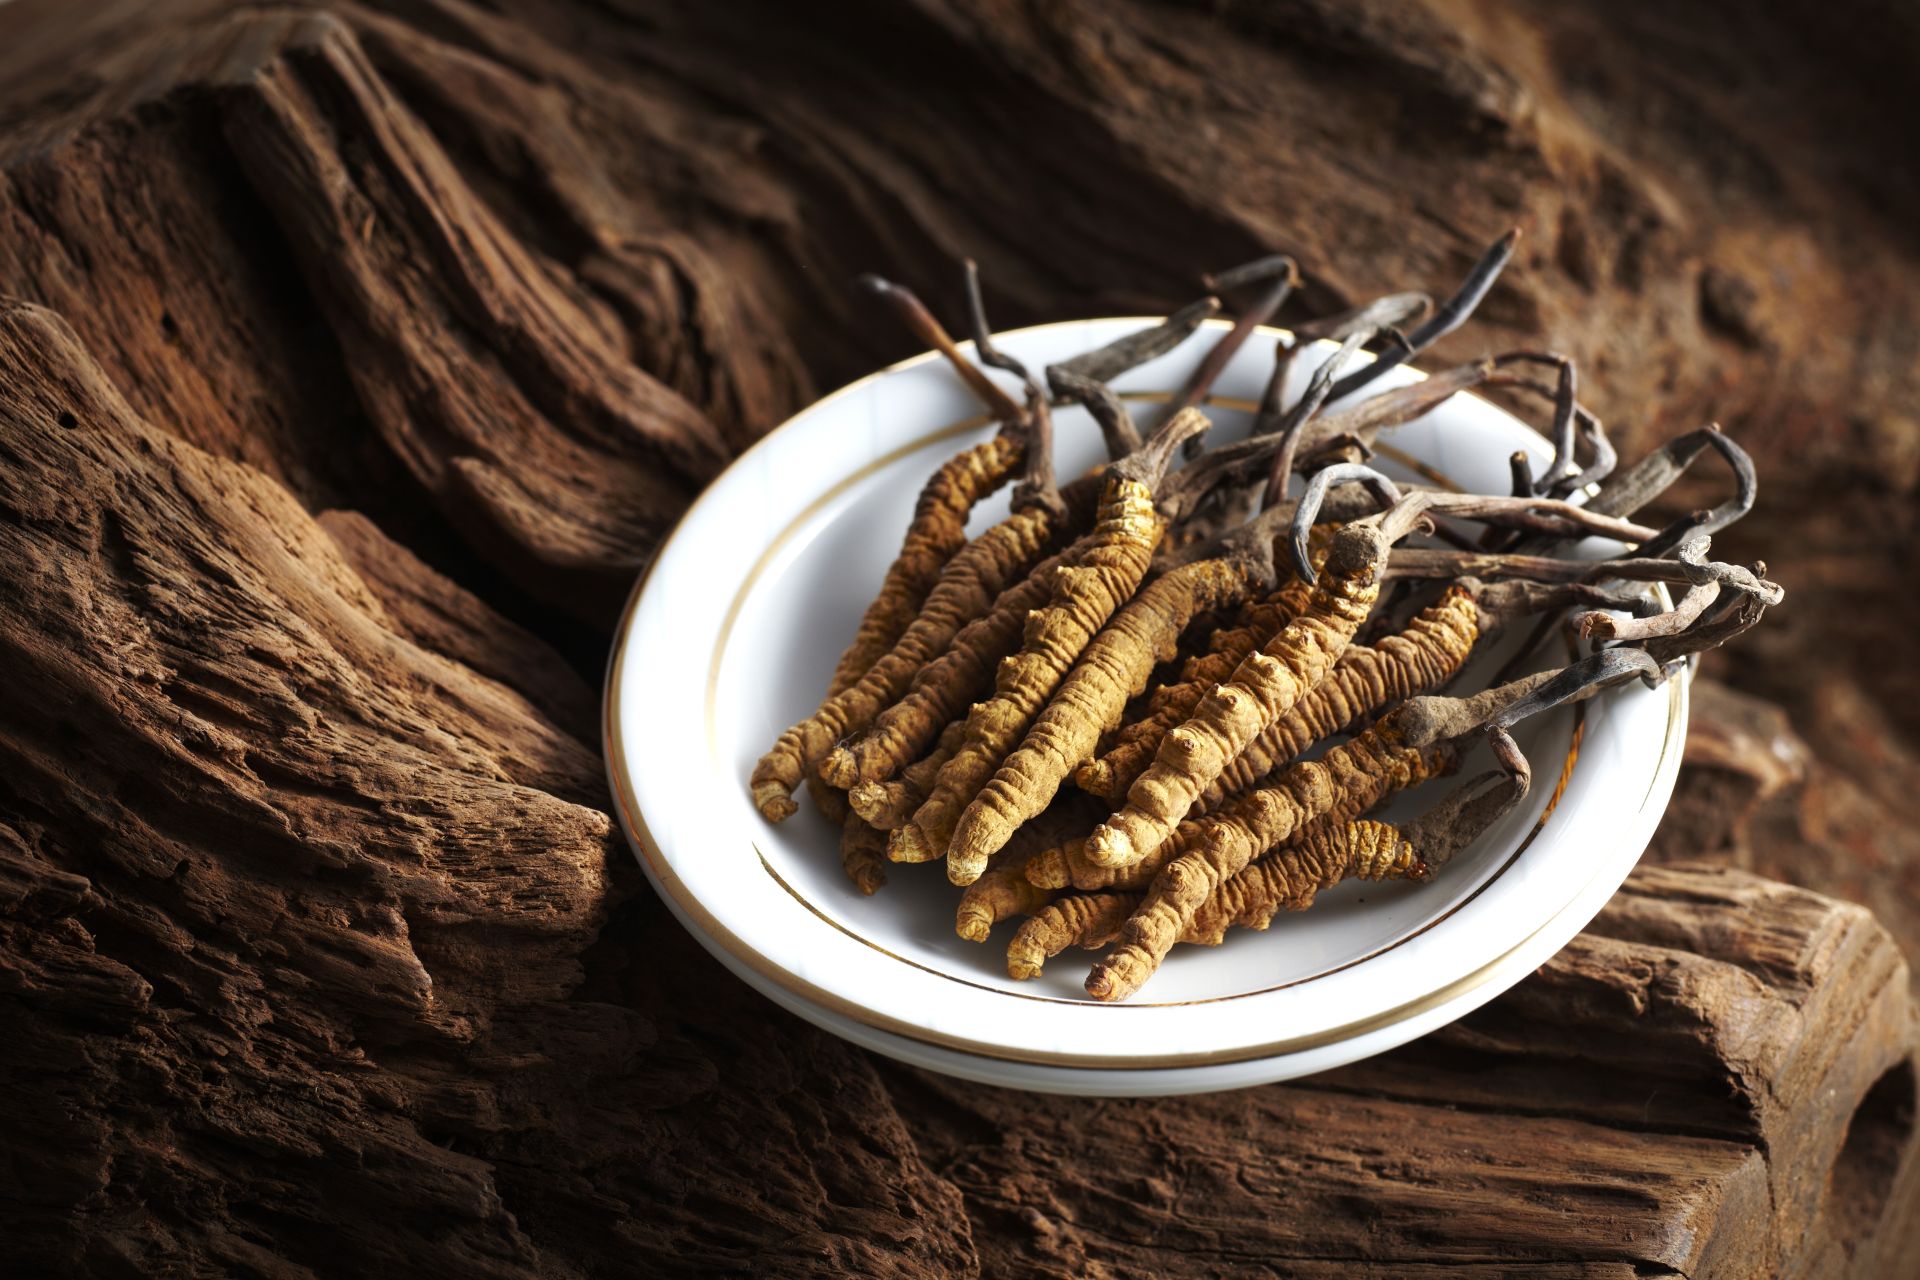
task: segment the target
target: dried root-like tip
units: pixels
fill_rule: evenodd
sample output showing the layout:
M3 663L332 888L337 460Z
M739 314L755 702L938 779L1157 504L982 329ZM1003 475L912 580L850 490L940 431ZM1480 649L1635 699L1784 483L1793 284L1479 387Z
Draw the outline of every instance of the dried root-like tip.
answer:
M1135 864L1143 856L1127 833L1108 824L1100 824L1088 839L1086 846L1086 859L1097 866L1112 868L1124 868Z
M956 848L949 848L946 865L949 882L957 886L964 887L972 884L979 879L988 866L989 856L978 853L971 849Z
M1144 952L1131 945L1124 945L1096 964L1084 984L1085 990L1096 999L1107 1002L1123 1001L1136 992L1156 967Z
M1006 819L990 804L977 798L963 813L955 828L947 849L949 880L956 885L965 886L977 880L992 858L1001 851L1015 834L1017 827Z
M917 824L910 821L888 833L887 855L890 861L901 863L919 863L932 861L941 856L941 852L932 848L923 831Z
M1117 789L1118 778L1112 765L1104 759L1096 757L1083 762L1073 771L1072 780L1077 788L1110 804L1124 800L1124 788Z
M1042 976L1045 957L1043 949L1029 943L1022 945L1023 939L1018 936L1009 944L1006 967L1008 976L1016 980L1028 980Z
M863 895L872 896L888 882L884 870L874 866L861 864L862 865L848 865L846 869L848 876L855 886Z
M879 830L890 832L905 824L922 800L903 784L896 782L862 782L847 791L848 805L867 823Z
M798 808L787 788L779 783L768 782L753 785L752 796L755 806L765 819L778 824L796 813Z
M1289 547L1295 573L1310 584L1318 581L1318 572L1311 549L1311 530L1331 489L1339 484L1360 483L1383 508L1393 509L1401 500L1400 492L1390 479L1372 468L1357 464L1337 463L1318 470L1309 480L1304 494L1294 508L1289 524ZM1344 557L1358 551L1330 552L1326 567L1337 574L1345 570ZM1359 534L1361 526L1350 526L1341 532Z
M820 763L817 770L819 777L829 785L845 790L850 790L863 781L853 752L847 746L836 746Z
M971 942L980 943L987 941L994 921L990 913L978 905L963 902L956 912L955 932L960 937Z

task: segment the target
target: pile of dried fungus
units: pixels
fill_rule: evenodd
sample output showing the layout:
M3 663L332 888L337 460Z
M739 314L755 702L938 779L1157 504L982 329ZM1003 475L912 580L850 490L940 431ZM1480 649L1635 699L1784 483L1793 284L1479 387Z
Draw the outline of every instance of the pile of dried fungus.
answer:
M1007 949L1010 975L1029 978L1065 948L1107 948L1085 982L1093 997L1120 1001L1138 990L1177 943L1219 945L1231 927L1259 929L1345 878L1426 880L1528 794L1530 766L1510 732L1520 720L1628 680L1661 683L1686 659L1751 627L1783 595L1764 570L1710 560L1710 537L1752 507L1756 482L1748 455L1713 426L1683 435L1622 472L1600 421L1578 401L1574 365L1551 352L1508 351L1379 393L1355 394L1465 321L1512 254L1513 232L1493 245L1450 299L1403 293L1302 325L1277 344L1274 372L1250 438L1204 451L1206 395L1225 363L1283 303L1297 276L1288 258L1265 258L1206 280L1212 294L1147 330L1035 374L992 345L971 263L966 271L974 357L1023 383L1018 400L989 378L905 288L866 281L928 345L941 351L999 420L998 434L945 462L925 484L901 548L816 711L782 735L751 774L752 798L770 821L791 817L801 785L841 831L844 868L863 893L883 886L888 864L942 861L959 897L956 932L983 942L997 923L1024 916ZM1488 497L1399 485L1367 465L1376 433L1419 417L1461 390L1502 384L1537 394L1551 417L1552 460L1541 475L1516 453L1510 495ZM1224 298L1236 317L1171 404L1143 431L1109 383L1194 337ZM1447 689L1471 659L1512 628L1525 628L1524 660L1566 635L1576 661L1471 692ZM1726 461L1736 482L1727 502L1655 529L1633 519L1706 451ZM1062 486L1053 474L1051 409L1081 403L1100 427L1110 461ZM1475 743L1488 742L1498 767L1459 785L1417 820L1395 827L1365 816L1399 791L1452 773ZM1290 361L1315 340L1339 344L1295 403L1283 403ZM965 529L974 504L1011 482L1011 514L971 538ZM1567 548L1594 534L1633 548L1613 560L1572 559ZM1678 600L1663 610L1648 590L1669 583Z

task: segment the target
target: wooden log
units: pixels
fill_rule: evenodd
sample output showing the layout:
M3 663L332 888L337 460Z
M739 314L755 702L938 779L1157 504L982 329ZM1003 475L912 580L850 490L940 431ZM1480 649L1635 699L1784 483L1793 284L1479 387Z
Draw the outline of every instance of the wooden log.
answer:
M0 993L4 993L0 1198L13 1259L31 1275L136 1270L389 1272L420 1260L473 1275L567 1274L654 1252L687 1269L882 1271L916 1257L934 1274L969 1257L956 1194L921 1165L868 1064L824 1035L771 1047L781 1019L711 967L657 910L590 960L621 881L638 880L605 813L599 759L514 689L442 654L447 650L549 668L527 688L565 687L558 660L460 600L419 645L418 596L450 598L424 567L394 558L376 591L278 484L141 422L58 318L31 305L0 303L0 651L11 686L0 728ZM611 993L627 953L668 965L649 999L606 1001L580 991L599 969ZM675 974L690 960L700 986L683 991ZM360 526L350 536L377 556L377 534ZM732 1060L751 1046L753 1067L731 1079Z
M1590 929L1532 978L1461 1022L1398 1051L1308 1080L1240 1093L1151 1101L1048 1101L895 1071L919 1147L965 1194L985 1273L1215 1275L1232 1273L1423 1275L1651 1275L1725 1276L1871 1274L1910 1237L1874 1238L1892 1208L1893 1180L1914 1176L1914 1027L1905 961L1863 909L1725 868L1674 867L1639 870Z
M572 996L609 899L610 832L593 757L520 695L405 635L429 570L396 557L377 592L280 487L140 422L57 316L11 303L1 310L0 525L0 645L18 682L0 748L13 761L4 837L4 980L25 1032L0 1046L7 1081L36 1104L9 1109L12 1149L37 1153L7 1194L28 1206L19 1237L46 1266L96 1269L116 1255L147 1265L245 1266L262 1246L375 1266L399 1257L412 1214L432 1219L438 1254L482 1273L543 1270L611 1246L570 1219L590 1212L607 1233L659 1191L668 1152L644 1138L649 1107L615 1121L572 1071L633 1073L688 1107L686 1137L728 1149L766 1121L767 1060L739 1078L714 1073L728 1042L786 1021L738 991L718 1022L711 990L733 987L653 910L637 945L672 959L611 1004ZM1884 1187L1912 1159L1911 1013L1904 962L1866 912L1736 872L1643 870L1589 933L1507 998L1415 1047L1302 1085L1173 1102L1075 1103L957 1085L870 1063L808 1031L805 1052L839 1064L816 1108L825 1158L863 1218L829 1229L818 1200L755 1189L765 1151L734 1172L708 1170L660 1237L698 1241L690 1261L775 1264L758 1226L729 1226L747 1206L814 1223L807 1248L846 1263L941 1259L999 1273L1036 1237L1060 1275L1096 1268L1206 1271L1238 1258L1425 1269L1512 1262L1669 1268L1691 1275L1785 1273L1871 1246ZM454 596L437 645L488 663L558 664ZM614 1160L639 1200L528 1191L527 1182L603 1177ZM66 1227L81 1204L110 1227L111 1255ZM376 561L377 533L333 518ZM1857 1111L1886 1132L1849 1138ZM684 1045L654 1021L686 1018ZM1881 1079L1892 1101L1860 1113ZM243 1175L263 1199L233 1201ZM224 1212L179 1216L213 1198Z
M1548 338L1604 372L1582 384L1628 450L1713 415L1760 454L1771 494L1749 536L1801 601L1723 674L1788 706L1810 749L1802 785L1701 719L1716 769L1691 773L1661 856L1722 852L1868 901L1914 946L1916 763L1907 571L1877 540L1903 524L1920 469L1911 352L1916 289L1898 102L1920 26L1892 11L1851 22L1776 0L1710 25L1672 6L1306 3L1211 10L1138 2L582 6L554 0L245 8L178 0L92 9L18 0L0 14L0 288L63 314L12 305L0 314L0 1136L0 1236L26 1273L382 1273L416 1267L480 1275L685 1274L1896 1275L1920 1234L1907 971L1881 929L1831 898L1697 867L1642 870L1591 931L1526 985L1419 1046L1314 1081L1203 1100L1083 1104L975 1089L876 1061L775 1012L712 964L637 884L605 813L587 694L605 616L704 468L825 388L911 349L843 286L876 268L946 301L942 262L979 257L999 323L1161 309L1191 293L1196 272L1278 248L1307 265L1299 315L1411 284L1442 289L1491 234L1524 223L1522 258L1440 360Z

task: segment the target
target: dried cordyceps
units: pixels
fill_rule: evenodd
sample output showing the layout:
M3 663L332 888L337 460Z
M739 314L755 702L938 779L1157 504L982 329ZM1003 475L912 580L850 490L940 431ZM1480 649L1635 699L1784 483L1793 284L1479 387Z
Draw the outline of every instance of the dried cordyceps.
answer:
M1162 686L1151 694L1144 717L1121 727L1109 750L1083 763L1074 771L1074 782L1080 788L1114 805L1123 802L1128 788L1153 759L1166 733L1186 720L1208 691L1232 675L1243 659L1267 642L1305 609L1313 588L1298 576L1290 576L1281 586L1250 607L1238 626L1214 631L1206 653L1194 656L1183 667L1178 681Z
M1314 687L1337 659L1373 604L1390 540L1377 525L1350 525L1337 534L1329 550L1320 582L1304 610L1261 649L1244 660L1231 679L1206 695L1186 722L1165 736L1154 763L1129 788L1127 804L1093 832L1087 854L1100 865L1127 866L1152 853L1242 748Z
M1029 915L1047 905L1055 895L1052 891L1033 885L1025 875L1025 858L1008 855L965 888L957 908L955 930L959 936L973 942L984 942L994 924L1016 915Z
M1175 463L1205 436L1211 384L1294 285L1294 264L1276 255L1207 279L1207 288L1232 300L1235 323L1200 361L1143 438L1111 380L1187 341L1220 306L1211 296L1153 326L1043 371L1052 395L1084 404L1101 429L1111 462L1061 488L1053 480L1051 402L1039 379L992 339L971 263L965 281L975 358L1023 384L1024 405L975 364L906 290L879 280L869 285L982 396L1000 433L947 461L923 489L907 533L818 710L782 735L749 780L756 805L773 821L787 816L803 783L840 836L843 868L863 894L885 885L890 863L941 861L957 885L956 934L979 942L1001 921L1027 914L1008 949L1008 973L1027 978L1066 946L1110 947L1085 985L1101 1001L1132 995L1178 943L1217 945L1232 927L1260 928L1347 877L1429 879L1528 795L1532 770L1511 731L1522 719L1632 679L1658 684L1691 656L1741 634L1783 598L1764 568L1712 561L1710 536L1752 507L1757 485L1751 458L1715 427L1687 433L1619 473L1603 424L1580 403L1574 363L1552 351L1512 350L1342 402L1465 320L1511 255L1512 234L1492 246L1445 304L1403 293L1303 325L1281 343L1251 436ZM1462 390L1510 385L1550 405L1550 461L1509 458L1510 493L1479 496L1397 483L1367 464L1378 432L1415 420ZM1524 672L1555 629L1592 650L1565 667L1442 697L1518 618L1540 618L1506 666ZM1725 460L1735 484L1724 502L1654 529L1632 517L1707 453ZM1418 817L1393 827L1365 816L1394 793L1452 772L1482 742L1498 767L1456 785ZM1017 477L1010 516L969 540L964 525L980 499ZM1289 405L1290 364L1317 339L1340 344ZM1599 535L1631 548L1613 559L1570 559L1570 545ZM1656 602L1647 584L1677 587L1678 601Z
M869 825L857 814L849 813L843 823L841 851L843 869L862 894L871 895L886 884L885 835Z
M967 541L965 526L973 507L1011 478L1025 458L1024 442L1018 436L1004 434L964 451L941 466L922 489L906 537L875 598L858 625L855 637L836 665L829 692L838 692L854 682L890 649L913 619L947 562Z
M1060 518L1041 507L1017 512L973 540L949 561L920 611L890 651L849 687L833 695L812 715L785 732L757 766L750 781L757 806L768 819L780 821L794 812L791 791L843 736L866 726L878 711L896 699L922 665L945 647L966 623L986 611L1010 581L1024 574L1040 556L1059 528Z
M953 834L948 853L950 864L974 875L1020 825L1049 805L1075 763L1090 755L1102 733L1116 726L1127 701L1142 692L1154 667L1174 657L1179 636L1195 616L1242 600L1254 581L1252 567L1244 560L1229 557L1202 561L1173 570L1147 586L1096 635L1026 735L965 810Z
M1199 822L1203 833L1195 848L1163 866L1139 912L1127 922L1122 946L1097 966L1086 984L1089 993L1102 1000L1124 999L1149 977L1201 906L1218 886L1267 850L1289 840L1296 831L1339 806L1369 809L1390 791L1451 769L1457 757L1437 733L1423 743L1401 729L1396 715L1329 752L1321 760L1297 762L1272 784L1249 792Z
M1054 569L1048 603L1029 618L1022 648L1000 665L993 696L969 713L967 741L941 771L931 795L911 823L893 832L892 842L906 845L916 839L925 850L946 850L956 821L1088 643L1145 577L1164 527L1154 505L1154 490L1179 444L1206 426L1199 412L1187 409L1164 424L1135 452L1109 469L1094 530L1072 562ZM985 863L949 860L949 878L958 885L972 882Z
M1045 906L1055 896L1053 892L1029 881L1024 867L1039 850L1065 837L1069 831L1084 830L1094 816L1090 802L1080 796L1067 796L1023 827L1017 838L985 873L966 886L956 910L955 933L971 941L985 941L993 925L1016 914L1030 914Z
M976 695L984 692L991 671L1017 644L1028 615L1048 599L1053 571L1067 562L1067 551L1044 560L1032 572L1003 591L988 611L964 626L943 654L924 665L914 676L904 696L877 716L867 730L842 742L820 763L821 776L835 785L852 788L864 782L883 782L907 766Z
M1471 591L1456 584L1409 622L1404 630L1371 646L1351 645L1324 679L1300 703L1251 741L1227 766L1196 802L1202 810L1212 809L1220 800L1252 785L1314 744L1392 703L1439 686L1459 671L1481 637L1480 611Z
M1399 701L1436 688L1456 676L1475 649L1495 639L1514 618L1583 605L1622 609L1639 604L1581 584L1479 583L1469 580L1453 584L1398 631L1370 645L1350 645L1327 678L1293 709L1246 746L1195 804L1195 813L1203 813L1285 765L1310 746ZM1580 617L1613 619L1611 614L1595 612Z
M940 769L964 741L965 723L961 720L949 722L933 750L901 771L898 777L889 781L859 783L848 790L850 806L877 830L890 831L905 823L924 800Z
M1412 843L1396 828L1376 821L1321 821L1310 824L1298 839L1228 879L1197 911L1179 935L1178 943L1219 946L1231 926L1264 930L1279 911L1307 909L1318 891L1346 879L1427 879L1433 870ZM1020 980L1040 976L1045 960L1070 947L1094 949L1114 941L1145 896L1138 891L1112 890L1061 897L1035 909L1008 945L1008 975Z

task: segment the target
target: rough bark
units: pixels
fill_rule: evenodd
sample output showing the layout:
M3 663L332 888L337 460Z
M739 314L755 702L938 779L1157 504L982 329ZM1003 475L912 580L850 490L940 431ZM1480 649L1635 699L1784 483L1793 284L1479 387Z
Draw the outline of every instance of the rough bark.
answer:
M1286 1086L1167 1102L1051 1103L890 1070L922 1149L965 1193L986 1274L1099 1275L1337 1274L1364 1263L1376 1274L1511 1274L1514 1267L1593 1267L1591 1274L1819 1275L1883 1265L1848 1231L1854 1207L1877 1221L1899 1164L1874 1148L1873 1128L1891 1149L1911 1140L1913 1075L1904 1050L1912 1019L1900 953L1864 911L1738 872L1693 867L1642 869L1587 932L1530 980L1460 1023L1386 1056ZM1853 1110L1885 1074L1901 1107L1864 1109L1852 1145L1835 1105Z
M610 612L705 473L815 394L911 347L844 286L863 269L909 281L950 312L962 254L980 259L997 323L1165 309L1206 269L1282 249L1307 272L1285 320L1397 287L1443 288L1506 225L1525 226L1522 256L1439 363L1520 341L1580 357L1584 394L1631 451L1711 416L1762 458L1767 498L1721 550L1767 557L1796 602L1702 685L1682 787L1655 858L1723 860L1867 903L1910 950L1920 939L1920 682L1908 570L1920 466L1918 178L1905 164L1920 22L1887 6L1551 4L1528 0L834 4L413 0L251 6L20 1L0 9L0 294L0 481L0 1143L0 1233L27 1272L379 1273L417 1265L482 1275L689 1274L1429 1275L1880 1274L1920 1231L1907 968L1861 910L1738 872L1650 867L1543 973L1455 1027L1381 1059L1297 1085L1171 1103L1066 1103L960 1085L880 1062L779 1014L723 974L638 887L605 808L590 694Z

